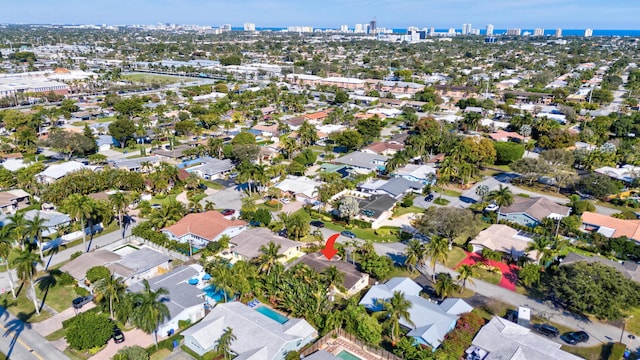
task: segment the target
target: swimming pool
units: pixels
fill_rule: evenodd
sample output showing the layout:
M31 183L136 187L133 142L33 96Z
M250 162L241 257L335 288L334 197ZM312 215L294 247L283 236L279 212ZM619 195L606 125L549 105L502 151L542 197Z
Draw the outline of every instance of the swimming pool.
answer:
M285 324L289 319L285 316L269 308L264 306L256 307L256 311L272 319L281 324Z
M338 359L339 358L345 360L361 360L360 358L356 356L345 350L344 350L337 354Z
M213 285L210 285L202 289L208 297L216 301L217 302L224 302L224 292Z

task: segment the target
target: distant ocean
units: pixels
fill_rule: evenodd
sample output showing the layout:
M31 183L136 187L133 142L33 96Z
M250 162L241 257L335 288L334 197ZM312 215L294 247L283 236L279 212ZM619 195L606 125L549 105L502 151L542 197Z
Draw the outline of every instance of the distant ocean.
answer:
M616 36L623 37L640 37L640 30L606 30L593 29L593 36L605 36L612 37ZM562 36L584 36L584 29L562 29ZM256 30L261 31L279 31L287 29L286 27L265 27L261 28L257 27ZM392 33L401 34L405 34L408 30L404 28L394 28ZM544 34L547 36L554 36L556 29L545 29ZM494 29L494 35L499 35L506 34L507 30L505 29ZM534 29L521 29L522 33L528 32L532 34L534 33ZM444 32L448 32L449 29L435 29L435 31L440 33ZM242 31L244 29L240 27L234 27L232 30ZM331 29L336 30L334 28L317 28L322 30ZM484 29L480 31L481 35L485 35L485 31ZM461 32L461 29L456 29L457 32Z

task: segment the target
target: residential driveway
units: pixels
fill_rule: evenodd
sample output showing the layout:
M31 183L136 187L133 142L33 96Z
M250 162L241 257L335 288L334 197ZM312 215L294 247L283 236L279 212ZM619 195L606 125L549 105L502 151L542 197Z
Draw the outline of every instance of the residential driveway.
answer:
M121 349L128 346L138 345L144 348L154 344L153 335L144 333L143 331L138 329L133 329L135 330L128 331L124 333L125 337L125 341L117 345L113 340L109 340L107 346L101 351L92 357L90 358L93 360L109 360Z
M194 358L179 348L178 348L168 356L164 359L167 360L193 360Z
M226 188L204 198L200 203L205 204L207 200L211 201L215 203L215 207L220 209L224 208L233 209L237 211L241 210L242 203L241 199L246 196L245 192L240 190L235 187Z
M72 307L70 307L63 311L41 322L35 323L32 324L32 328L37 332L44 337L62 328L62 322L73 317L78 313L82 313L95 307L95 303L91 302L82 307L81 309L77 310Z
M290 214L295 212L302 208L305 204L299 201L292 201L286 204L283 204L282 209L276 213L284 212L285 213Z

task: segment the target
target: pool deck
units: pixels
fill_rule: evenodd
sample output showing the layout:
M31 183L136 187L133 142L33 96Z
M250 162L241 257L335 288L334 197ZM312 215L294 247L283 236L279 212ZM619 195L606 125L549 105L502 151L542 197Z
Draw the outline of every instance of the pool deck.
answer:
M341 351L346 351L364 360L380 360L384 358L378 356L367 351L361 347L341 337L337 337L327 344L325 350L330 353L337 356Z

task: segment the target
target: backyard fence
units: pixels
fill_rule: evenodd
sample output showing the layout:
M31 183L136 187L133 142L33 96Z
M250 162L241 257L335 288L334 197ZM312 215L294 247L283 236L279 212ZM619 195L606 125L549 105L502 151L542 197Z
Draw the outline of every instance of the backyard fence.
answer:
M337 329L331 331L317 341L311 346L302 351L301 354L306 357L319 350L324 349L327 345L331 345L337 338L343 338L354 344L377 358L385 360L402 360L401 358L383 349L374 348L359 339L355 336L341 329Z

